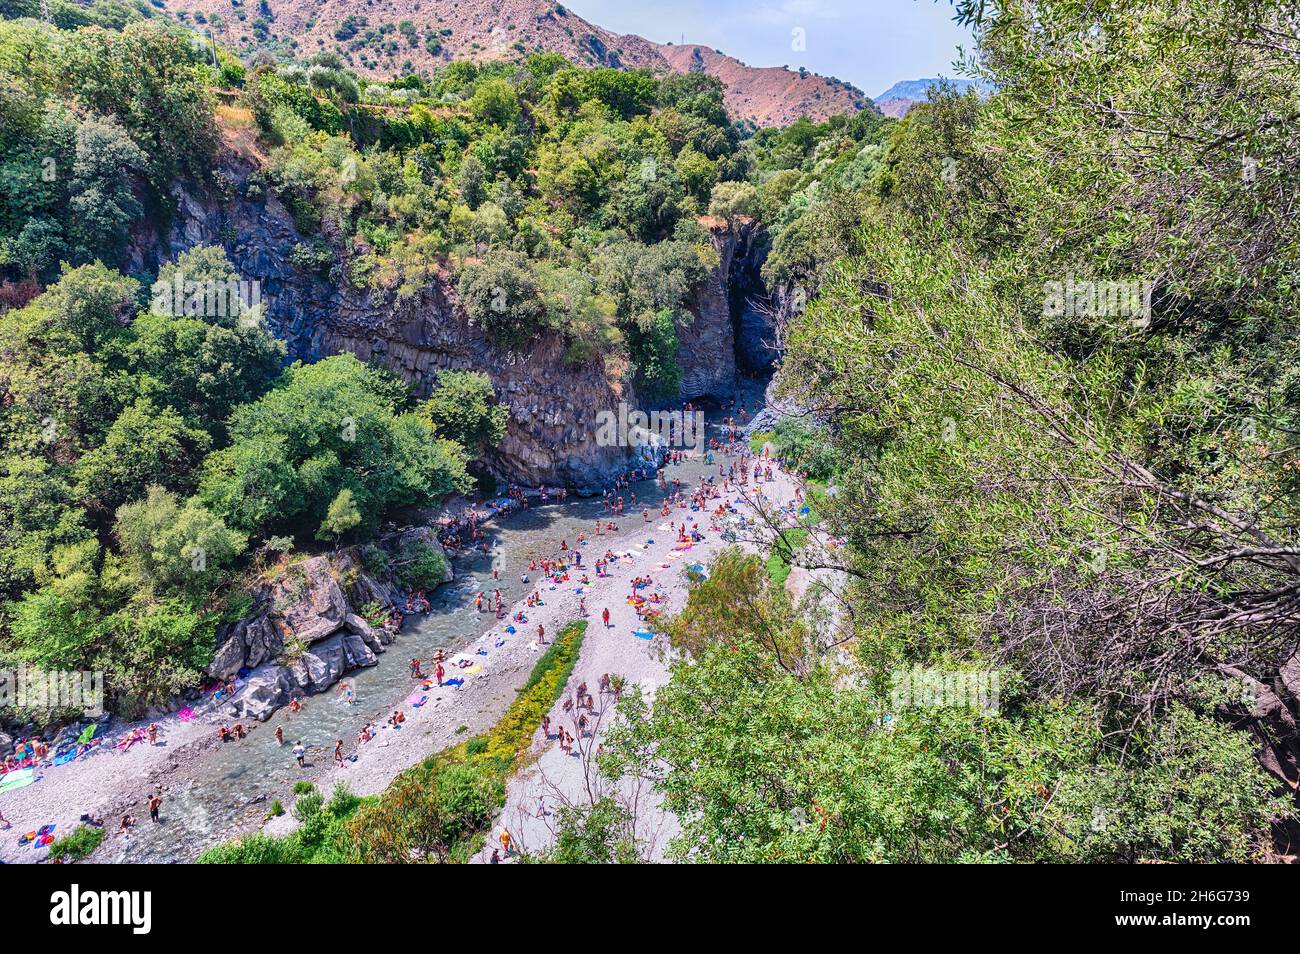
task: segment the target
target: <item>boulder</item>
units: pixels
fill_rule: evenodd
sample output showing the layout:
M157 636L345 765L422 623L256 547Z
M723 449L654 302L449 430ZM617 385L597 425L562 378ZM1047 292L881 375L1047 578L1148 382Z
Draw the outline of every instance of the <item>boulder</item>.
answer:
M293 691L297 686L288 669L278 663L260 668L251 673L232 703L237 717L266 721L277 708L288 702Z
M207 668L208 674L217 679L224 681L231 678L243 667L245 658L245 646L243 640L244 625L242 621L220 645L215 654L212 662Z
M262 615L248 621L245 631L245 665L251 668L255 668L278 657L283 652L284 642L279 629L268 616Z
M344 661L347 669L361 668L375 665L378 661L376 654L360 635L350 632L345 632L339 636L344 654Z
M346 597L334 576L328 556L317 556L293 565L275 579L271 587L270 598L284 639L309 645L338 631L351 608Z
M359 637L368 648L376 653L384 653L384 647L391 641L392 637L386 630L374 628L365 620L356 614L349 614L345 622L349 631Z
M309 693L319 692L336 683L347 667L345 654L341 636L335 636L314 644L296 660L289 665L289 671L300 688Z

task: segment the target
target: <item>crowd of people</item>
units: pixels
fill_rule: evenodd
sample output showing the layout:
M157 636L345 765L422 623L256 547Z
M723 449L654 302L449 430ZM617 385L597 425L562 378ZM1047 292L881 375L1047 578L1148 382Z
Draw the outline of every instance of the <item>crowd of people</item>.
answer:
M591 577L606 578L623 555L606 546L587 566L583 550L596 538L616 534L624 514L640 509L643 523L651 523L653 510L670 520L666 529L674 534L674 549L686 549L706 538L702 523L711 531L720 531L725 518L739 514L730 497L750 484L773 481L777 464L765 453L753 454L743 442L736 419L730 416L723 424L723 438L710 440L700 456L706 467L717 466L691 487L679 476L669 476L668 468L690 459L686 451L668 450L658 468L637 468L615 479L601 499L602 515L594 520L590 535L578 531L573 547L565 537L551 554L530 559L520 581L527 587L512 622L527 624L529 611L547 605L543 590L569 584L583 590L594 585ZM580 754L576 746L595 732L596 700L584 681L561 703L570 725L553 725L549 715L542 720L543 734L566 755ZM482 522L488 513L472 506L439 534L445 547L489 547ZM666 599L649 572L632 577L626 599L642 622L648 623L664 611ZM401 607L390 602L371 622L397 631L406 614L429 611L429 601L423 592L411 592ZM434 655L427 673L424 659L410 658L409 675L426 688L446 685L448 661L440 648ZM475 610L499 620L507 616L503 589L479 590L474 597ZM529 507L529 495L513 485L492 512ZM243 722L222 723L216 732L221 742L242 741L249 732ZM606 673L600 679L599 696L617 699L623 688L622 678ZM637 495L636 484L654 478L659 491L658 505ZM301 769L309 768L307 747L300 738L289 748L294 762ZM380 730L368 720L356 733L358 749L377 737ZM40 760L42 742L31 742L32 751L16 752L5 760L10 766L25 758ZM540 488L535 497L542 503L566 498L567 490ZM154 792L146 798L151 820L160 821L161 796ZM357 703L355 689L343 680L337 686L339 697L347 704ZM333 763L341 768L348 760L341 737L333 745ZM399 707L387 719L388 728L400 729L408 717ZM237 687L231 682L215 687L219 696L233 695ZM276 745L287 745L283 724L275 726ZM287 704L290 716L302 710L301 701L296 697ZM612 625L609 608L603 607L600 614L605 629ZM538 645L546 644L545 625L536 625ZM788 506L792 515L803 498L798 491ZM149 743L157 743L157 725L148 726ZM122 817L122 831L135 825L133 815ZM585 593L579 600L579 614L587 615ZM499 579L499 569L493 568L493 579Z

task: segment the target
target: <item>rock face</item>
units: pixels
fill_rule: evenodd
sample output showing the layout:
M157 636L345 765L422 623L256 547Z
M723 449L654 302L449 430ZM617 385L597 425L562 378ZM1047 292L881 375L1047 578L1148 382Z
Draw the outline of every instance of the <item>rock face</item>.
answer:
M512 409L504 444L486 462L491 473L502 481L530 485L568 485L581 493L596 492L634 464L628 448L600 446L595 439L600 411L614 412L622 399L634 403L636 398L600 362L570 363L564 359L564 342L555 335L543 336L526 355L495 349L469 319L457 295L451 274L432 269L409 298L354 287L345 280L334 282L294 267L288 258L295 246L312 242L299 233L289 213L273 195L262 195L257 184L248 189L257 165L228 151L221 164L230 184L222 194L209 194L179 183L172 192L178 208L169 237L162 243L144 233L137 235L130 250L129 269L148 272L196 245L222 245L242 281L259 283L267 326L286 343L291 358L311 361L344 351L383 365L407 380L418 394L429 394L441 370L478 370L490 376L499 399Z
M729 398L735 391L735 339L729 297L729 284L732 265L738 242L737 237L723 222L705 219L712 245L718 255L719 262L698 292L691 309L695 320L678 327L679 360L682 371L680 397L686 401L707 397L717 399Z
M770 240L765 230L746 224L737 231L738 244L729 278L730 305L736 329L736 357L738 369L743 373L759 376L770 375L781 355L782 341L781 331L790 316L793 304L791 289L778 287L769 292L762 278L761 269L770 248Z
M637 463L629 447L602 446L597 439L602 413L616 414L621 402L635 408L641 405L630 382L599 360L576 363L566 361L564 340L552 333L543 336L523 355L493 346L469 318L457 295L452 275L437 267L406 282L419 290L400 299L396 293L357 288L345 279L329 280L291 264L293 249L317 241L300 234L286 208L258 184L256 158L239 154L233 144L225 149L220 165L226 186L210 193L178 182L172 192L178 209L166 240L137 233L129 251L129 269L146 272L198 245L221 245L242 281L259 284L267 326L286 343L291 358L311 361L346 351L389 368L411 384L417 394L428 394L441 371L453 369L485 372L511 415L504 441L484 462L494 477L509 484L566 486L580 493L596 493ZM744 298L750 298L757 274L753 256L762 247L751 224L704 219L719 261L688 307L694 319L679 328L679 353L683 371L680 399L727 398L734 393L738 350L745 370L763 370L762 343L765 332L753 308L738 307L735 275L744 274ZM737 315L743 333L737 349Z
M251 671L231 703L231 714L238 718L264 720L293 697L325 690L349 670L374 665L394 636L385 629L372 627L354 608L371 603L400 602L402 595L398 584L365 573L359 552L349 549L333 556L315 556L287 566L253 590L254 608L251 614L219 632L219 645L207 674L223 681L246 669ZM392 560L401 560L416 545L432 547L445 556L432 529L418 526L383 537L376 546ZM442 582L453 579L449 560Z

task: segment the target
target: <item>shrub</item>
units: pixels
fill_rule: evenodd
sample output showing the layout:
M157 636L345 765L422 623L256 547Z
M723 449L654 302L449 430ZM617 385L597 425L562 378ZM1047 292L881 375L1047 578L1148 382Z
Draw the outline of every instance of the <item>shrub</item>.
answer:
M81 824L72 833L50 843L50 858L62 858L75 862L89 857L99 846L107 834L103 828Z

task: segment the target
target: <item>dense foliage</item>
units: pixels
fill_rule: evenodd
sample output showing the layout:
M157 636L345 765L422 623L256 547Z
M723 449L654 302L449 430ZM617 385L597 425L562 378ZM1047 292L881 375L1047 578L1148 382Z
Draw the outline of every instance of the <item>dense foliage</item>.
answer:
M336 55L239 61L127 2L50 3L58 29L32 20L29 0L2 0L0 27L0 633L5 657L51 667L105 670L118 707L131 711L193 685L260 549L360 540L387 517L468 487L471 462L502 440L507 416L482 374L442 371L427 401L350 355L292 366L256 313L209 315L149 308L145 290L176 275L235 278L221 248L195 247L152 274L126 275L143 230L166 231L177 179L231 199L232 184L214 164L221 139L252 141L263 162L241 198L283 202L303 239L284 256L298 270L406 307L441 283L497 350L524 354L549 335L565 356L651 398L678 394L680 339L725 232L757 219L769 304L785 317L784 394L807 412L762 435L792 467L831 485L794 528L773 517L761 556L726 551L664 629L678 652L652 703L629 691L601 767L654 781L682 825L671 854L701 861L1247 861L1268 855L1270 834L1293 821L1300 774L1300 535L1297 530L1300 369L1294 346L1300 42L1293 10L1275 0L1003 0L954 4L979 41L968 67L988 96L942 88L896 123L872 112L748 133L728 120L716 79L575 67L554 53L364 82ZM461 860L478 845L537 722L568 679L582 634L565 632L498 727L410 770L377 799L302 792L292 838L250 838L207 855L208 861ZM635 811L612 795L563 809L548 861L635 861ZM918 672L995 690L979 702L916 702L899 688ZM400 582L425 589L446 571L434 550L413 548L394 563ZM354 15L335 34L362 45L399 41ZM439 45L410 26L400 42Z
M724 556L667 631L685 652L649 711L633 698L613 770L655 777L684 826L672 849L681 858L714 861L1245 860L1268 855L1271 829L1294 818L1297 591L1297 355L1290 341L1296 308L1296 20L1284 4L1205 0L1183 3L1005 2L960 5L976 24L980 49L970 65L996 88L986 100L942 89L889 129L866 187L835 202L817 196L778 234L765 269L770 280L804 282L809 307L790 324L784 390L826 423L838 493L818 501L818 525L801 528L794 558L823 577L796 606L756 557ZM964 674L1000 688L995 705L917 703L899 691L915 673ZM777 443L792 460L805 463L806 435Z

